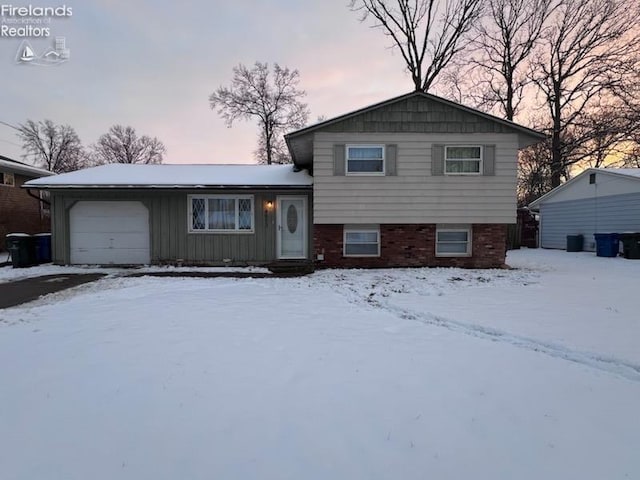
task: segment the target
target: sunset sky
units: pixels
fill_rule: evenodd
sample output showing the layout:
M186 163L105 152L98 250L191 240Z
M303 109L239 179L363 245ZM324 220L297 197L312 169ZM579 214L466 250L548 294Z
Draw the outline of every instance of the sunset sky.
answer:
M359 22L358 15L347 8L348 0L306 1L302 0L215 2L188 2L104 0L85 0L64 3L73 10L71 17L54 19L49 26L51 35L46 39L28 38L37 54L52 46L55 36L64 36L70 52L70 61L53 67L18 64L15 57L23 39L5 36L0 39L0 60L3 64L0 94L0 121L15 125L28 119L39 120L48 119L75 127L84 145L90 145L113 124L131 125L141 134L156 136L167 146L166 163L252 163L257 129L255 123L239 123L230 130L209 106L208 97L218 86L230 83L233 67L239 63L252 64L257 60L297 68L301 75L301 87L306 90L312 122L320 115L331 117L412 90L412 85L404 70L400 54L390 49L390 42L381 32ZM20 160L19 141L10 127L0 124L0 154ZM35 6L54 7L61 3L30 3Z

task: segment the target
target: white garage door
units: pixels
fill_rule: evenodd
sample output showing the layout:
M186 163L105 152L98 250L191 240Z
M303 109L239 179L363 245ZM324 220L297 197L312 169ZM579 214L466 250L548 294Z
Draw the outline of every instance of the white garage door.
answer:
M71 208L70 215L70 258L72 264L150 264L149 237L149 216L147 208L140 202L111 201L80 201Z

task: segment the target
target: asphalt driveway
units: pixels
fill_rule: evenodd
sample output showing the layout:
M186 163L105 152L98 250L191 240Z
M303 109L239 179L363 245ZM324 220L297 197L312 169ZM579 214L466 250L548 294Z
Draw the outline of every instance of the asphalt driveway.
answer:
M44 295L60 291L97 280L105 276L105 274L99 273L93 273L89 274L69 274L49 275L10 282L0 283L0 309L11 307L32 301Z

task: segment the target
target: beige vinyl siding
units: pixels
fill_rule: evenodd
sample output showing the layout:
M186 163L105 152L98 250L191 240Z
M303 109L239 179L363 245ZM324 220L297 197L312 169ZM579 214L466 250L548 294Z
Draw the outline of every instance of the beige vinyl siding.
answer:
M316 132L314 144L314 224L377 223L516 223L516 185L518 138L517 134L486 133L482 134L359 133L334 133ZM349 143L397 144L396 176L337 176L333 174L333 145ZM495 176L474 175L455 175L431 176L431 144L454 145L495 145Z

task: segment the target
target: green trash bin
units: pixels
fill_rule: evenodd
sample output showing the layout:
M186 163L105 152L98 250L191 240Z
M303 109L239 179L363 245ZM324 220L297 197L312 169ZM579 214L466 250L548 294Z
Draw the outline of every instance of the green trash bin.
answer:
M566 238L566 252L582 252L583 250L584 239L583 235L568 235Z
M23 233L11 233L6 235L6 245L11 256L13 268L24 268L33 265L35 261L34 241L31 235Z
M633 233L622 233L618 236L623 245L623 256L628 259L640 259L640 232Z

